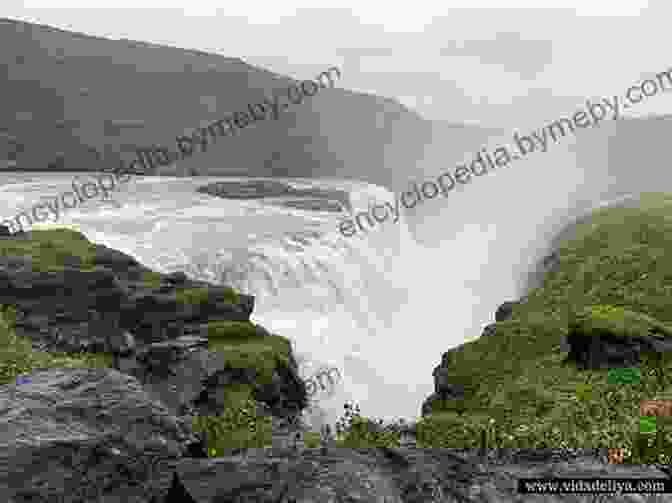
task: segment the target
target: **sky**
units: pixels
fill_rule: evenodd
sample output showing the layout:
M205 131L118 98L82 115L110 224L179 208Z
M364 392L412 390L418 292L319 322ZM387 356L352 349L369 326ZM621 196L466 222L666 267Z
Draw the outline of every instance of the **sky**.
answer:
M664 1L629 0L623 4L590 0L532 1L443 0L434 2L402 2L395 6L362 0L282 2L272 1L225 2L206 0L188 3L166 0L157 3L134 0L97 0L95 9L87 2L58 0L59 9L51 7L49 0L4 1L0 16L34 22L108 38L125 38L217 53L299 79L310 79L332 65L338 66L343 73L338 85L349 89L393 98L427 118L502 128L534 128L574 112L587 101L624 94L630 85L672 67L666 23L672 13L672 3ZM629 110L630 116L672 112L672 92L651 97Z

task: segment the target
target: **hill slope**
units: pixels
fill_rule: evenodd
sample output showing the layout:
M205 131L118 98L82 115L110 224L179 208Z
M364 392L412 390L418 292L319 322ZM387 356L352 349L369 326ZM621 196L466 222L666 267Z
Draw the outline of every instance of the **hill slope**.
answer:
M174 148L174 137L229 115L276 93L283 93L294 80L247 64L239 59L197 51L126 40L110 40L10 19L0 19L0 106L3 111L0 132L20 144L16 157L18 169L84 171L99 169L103 163L116 167L120 159L133 159L135 147L157 145ZM188 173L227 175L354 178L393 188L405 184L426 144L432 139L434 125L393 100L344 90L337 79L333 89L325 89L282 112L278 120L265 120L244 129L237 137L221 138L206 151L180 162ZM0 159L13 147L1 141ZM458 140L444 148L461 150ZM334 65L325 61L324 70ZM314 79L317 75L306 75L304 79Z

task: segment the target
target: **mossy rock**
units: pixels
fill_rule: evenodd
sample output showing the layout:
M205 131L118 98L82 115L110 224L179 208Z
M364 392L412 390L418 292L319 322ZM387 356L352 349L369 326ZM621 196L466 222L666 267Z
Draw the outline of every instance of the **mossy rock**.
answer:
M94 268L93 262L96 255L96 246L88 241L84 235L74 230L62 228L64 229L35 230L30 233L30 239L18 238L5 238L0 241L0 256L28 256L32 258L32 263L34 272L58 271L63 270L63 264L68 262L68 258L75 257L80 258L82 270L90 270Z
M193 420L194 431L204 432L207 452L209 457L217 457L226 455L232 450L250 448L258 448L272 445L272 418L258 415L256 403L252 397L252 389L247 385L232 385L227 390L227 405L225 411L219 416L196 416Z
M210 300L210 292L208 288L200 288L189 288L181 289L176 292L176 298L178 302L187 305L200 305L208 303ZM233 304L240 304L240 298L237 292L231 288L226 288L225 291L224 301Z
M585 307L579 311L569 323L569 330L571 334L586 336L598 336L606 334L623 337L634 336L672 336L672 327L648 315L618 306L598 304Z
M273 372L278 367L288 367L291 353L291 344L289 340L283 337L274 335L260 335L257 331L255 325L250 322L224 321L208 323L208 350L222 353L225 357L225 364L231 368L242 369L255 369L259 383L264 384L270 383Z
M30 337L20 337L16 335L13 325L14 319L13 309L3 305L0 309L0 384L7 384L13 382L17 376L31 373L38 369L59 368L111 368L113 364L113 356L108 353L57 353L36 351L32 351L32 343Z
M161 285L161 280L162 274L152 271L145 271L142 275L142 279L144 284L149 288L154 289L158 289Z

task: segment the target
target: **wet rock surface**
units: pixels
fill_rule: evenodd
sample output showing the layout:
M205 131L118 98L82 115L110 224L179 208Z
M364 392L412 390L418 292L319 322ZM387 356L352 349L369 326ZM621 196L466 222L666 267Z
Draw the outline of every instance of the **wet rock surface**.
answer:
M315 187L307 188L296 188L289 184L273 180L255 180L251 181L216 182L196 188L197 192L227 199L246 199L281 198L285 200L282 204L300 209L313 209L323 211L338 211L342 208L352 211L349 194L343 190L319 188Z

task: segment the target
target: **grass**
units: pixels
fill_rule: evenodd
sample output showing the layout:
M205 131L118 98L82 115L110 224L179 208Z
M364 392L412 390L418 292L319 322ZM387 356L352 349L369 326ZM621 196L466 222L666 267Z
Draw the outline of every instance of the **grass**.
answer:
M0 314L0 358L0 384L8 384L14 382L19 375L28 374L40 369L59 368L110 368L112 364L112 355L107 353L55 353L32 351L30 338L16 336L13 325L15 315L13 306L2 306Z
M31 239L0 239L0 256L28 256L32 258L32 263L34 272L58 271L63 270L63 265L69 257L76 256L82 261L81 268L86 271L94 268L93 261L95 254L95 245L89 242L83 234L70 229L63 228L61 229L46 229L31 232Z
M184 288L186 289L181 289L176 292L177 301L183 304L193 304L198 305L207 303L209 300L209 290L206 288ZM237 292L231 288L227 288L225 293L224 300L229 303L234 304L240 303L240 298Z
M194 417L193 430L204 433L208 457L218 457L224 455L229 449L259 448L272 445L272 425L271 418L257 414L256 403L252 397L252 391L250 385L233 385L226 392L226 407L223 413L217 416L200 416Z
M142 273L142 277L143 283L149 288L154 289L158 289L161 285L161 274L153 271L147 271Z
M258 383L270 383L273 372L278 366L288 366L291 352L291 344L289 340L283 337L274 335L268 336L258 335L254 324L250 322L221 321L208 323L208 350L217 351L225 355L225 364L231 368L248 369L253 368L256 372Z

